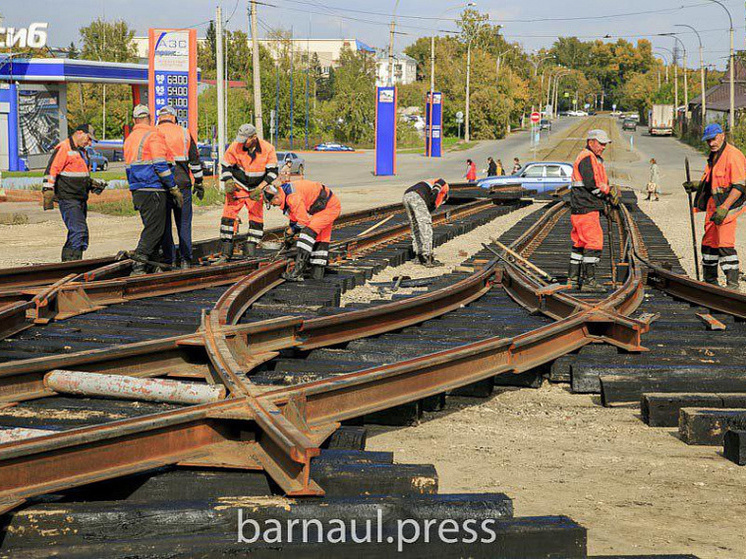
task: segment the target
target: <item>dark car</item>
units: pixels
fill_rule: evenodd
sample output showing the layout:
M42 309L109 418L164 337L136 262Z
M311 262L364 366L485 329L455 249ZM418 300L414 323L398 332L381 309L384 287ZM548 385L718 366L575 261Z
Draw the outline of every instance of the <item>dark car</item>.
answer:
M204 145L198 147L204 175L207 176L213 176L217 174L216 170L217 164L217 154L210 145Z
M552 127L552 122L547 119L541 119L539 125L540 130L544 130L546 129L551 131Z
M94 171L105 171L108 169L109 161L107 157L100 152L96 150L92 147L87 147L86 152L90 162L91 169Z
M632 118L625 118L622 125L622 129L625 130L629 130L636 131L637 125L637 120Z

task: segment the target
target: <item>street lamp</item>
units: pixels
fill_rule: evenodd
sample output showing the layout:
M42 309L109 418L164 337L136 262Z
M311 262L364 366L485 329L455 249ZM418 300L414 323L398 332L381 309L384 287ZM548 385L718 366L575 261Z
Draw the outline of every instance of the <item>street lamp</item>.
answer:
M686 24L676 24L677 27L685 27L691 29L696 35L698 39L699 45L700 71L701 93L702 104L701 115L701 121L703 127L707 121L705 119L706 115L706 93L705 72L703 58L703 47L700 34L694 27Z
M395 82L394 77L394 40L396 20L396 13L400 0L396 0L394 10L392 16L392 20L390 26L390 37L388 54L389 56L389 86L394 86Z
M674 55L673 51L664 47L658 47L659 49L664 50L670 54L673 63L674 69L674 91L676 111L678 108L678 65L676 60L676 56Z
M684 76L684 103L685 105L684 117L685 122L687 119L688 105L688 92L687 69L687 51L683 41L681 41L675 33L666 33L662 35L664 35L673 37L681 46L683 50L684 54L683 62ZM678 114L678 94L676 97L676 114ZM675 89L678 91L678 88Z
M475 36L479 31L479 27L481 26L481 22L479 22L474 30L473 36L469 38L467 46L467 64L466 87L465 112L465 124L464 131L465 129L464 138L465 142L470 142L470 78L471 56L471 45Z
M719 0L709 0L721 6L726 12L729 18L730 26L729 30L730 36L730 52L729 56L730 68L730 92L729 129L732 131L734 124L735 103L734 90L734 71L735 73L734 65L735 61L734 48L734 33L733 20L730 12L726 6Z
M660 56L664 63L665 73L665 78L667 84L669 81L668 69L669 63L667 56L659 52L655 52L654 55ZM659 87L660 89L660 84Z

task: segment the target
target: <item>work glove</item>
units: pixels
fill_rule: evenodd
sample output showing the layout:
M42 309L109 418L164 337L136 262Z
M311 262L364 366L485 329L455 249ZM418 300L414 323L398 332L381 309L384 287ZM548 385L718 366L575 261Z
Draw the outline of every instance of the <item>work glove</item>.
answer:
M43 210L54 210L54 200L55 194L53 188L43 188L42 192L43 200Z
M728 209L722 206L718 206L711 218L711 221L717 225L722 225L728 214Z
M195 181L195 183L193 189L193 193L199 200L203 200L205 193L204 187L202 181Z
M233 179L229 179L225 181L224 186L225 193L228 194L232 195L235 193L236 189L237 188Z
M696 193L698 189L699 185L700 184L695 182L689 181L682 183L683 187L687 193Z
M291 248L294 244L297 237L296 231L292 227L288 227L284 232L284 236L283 240L284 248L287 249Z
M105 188L107 188L108 182L97 179L91 179L91 191L99 196Z
M613 207L618 207L621 201L621 193L617 185L611 185L609 194L611 203Z
M183 207L184 201L183 195L177 185L169 190L170 194L173 198L175 205L180 209Z
M249 198L254 201L259 201L262 199L263 187L256 187L249 192Z

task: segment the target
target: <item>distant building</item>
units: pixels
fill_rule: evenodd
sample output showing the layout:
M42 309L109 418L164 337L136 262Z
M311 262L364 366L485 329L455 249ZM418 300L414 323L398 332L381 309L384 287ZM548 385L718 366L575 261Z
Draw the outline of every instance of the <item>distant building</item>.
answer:
M295 54L299 56L309 55L312 59L315 53L317 57L323 74L328 75L330 69L338 65L341 53L344 48L348 48L355 52L364 52L373 54L376 50L356 39L317 39L296 38L286 41L279 41L268 39L259 39L259 44L264 47L277 59L284 46L289 41Z
M391 83L404 85L416 82L417 61L403 53L395 53L393 64L393 83L390 79L389 72L390 64L388 51L384 49L376 51L376 63L377 67L376 86L385 86Z
M730 109L730 70L729 68L720 83L710 88L705 92L706 98L706 121L704 125L713 122L722 122L727 120ZM743 60L737 54L735 62L734 89L734 106L736 113L746 109L746 66ZM691 114L692 124L702 127L702 96L699 95L689 100L689 110Z

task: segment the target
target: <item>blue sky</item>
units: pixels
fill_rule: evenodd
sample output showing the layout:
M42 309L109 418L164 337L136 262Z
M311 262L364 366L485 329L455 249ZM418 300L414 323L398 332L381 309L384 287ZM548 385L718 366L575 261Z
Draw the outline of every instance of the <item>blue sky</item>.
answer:
M701 31L705 52L705 62L723 68L728 51L728 19L723 9L708 0L627 0L623 2L603 0L476 0L477 9L490 15L491 19L504 25L504 34L510 40L518 41L529 50L549 46L557 36L601 37L608 34L625 36L634 41L637 36L679 31L689 53L690 66L698 66L698 43L693 33L672 26L678 23L690 24ZM146 34L148 27L196 27L202 36L208 20L214 18L216 4L222 5L225 17L232 16L227 26L231 29L247 29L247 0L222 0L218 3L201 0L160 0L156 3L149 0L68 0L64 2L49 0L3 0L0 7L6 26L21 27L35 21L49 22L50 45L62 46L79 40L77 29L98 16L125 19L140 34ZM357 38L373 46L383 47L388 44L388 22L396 0L261 0L259 11L262 36L268 28L293 26L296 36L309 36L320 38ZM400 0L396 45L399 49L414 41L417 37L431 34L430 29L453 30L458 10L445 11L465 3L452 0ZM736 0L723 0L733 14L737 49L746 49L744 22L746 18L744 2ZM650 37L656 47L673 49L674 39L670 37ZM585 18L594 18L557 21L557 18Z

